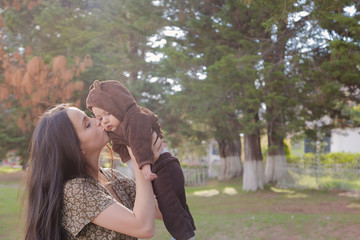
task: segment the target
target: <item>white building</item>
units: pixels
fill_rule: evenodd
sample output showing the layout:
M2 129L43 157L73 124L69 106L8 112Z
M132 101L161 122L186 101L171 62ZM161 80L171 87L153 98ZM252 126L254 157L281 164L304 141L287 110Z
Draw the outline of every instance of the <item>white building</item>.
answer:
M360 153L360 128L346 128L344 129L333 129L331 132L331 138L327 137L323 139L329 144L324 148L325 153L333 152L332 153L338 152L353 153ZM291 154L294 155L301 156L305 153L310 152L314 152L313 146L310 146L311 140L306 139L302 141L291 142Z
M336 129L332 130L332 132L330 142L330 152L343 152L356 153L360 153L360 128L348 128L344 129Z

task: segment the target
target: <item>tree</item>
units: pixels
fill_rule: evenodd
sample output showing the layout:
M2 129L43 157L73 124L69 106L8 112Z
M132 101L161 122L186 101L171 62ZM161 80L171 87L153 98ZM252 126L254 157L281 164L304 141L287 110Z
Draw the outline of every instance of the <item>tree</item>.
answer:
M206 4L196 1L164 1L168 10L164 16L168 19L174 20L168 23L170 28L177 28L186 33L186 37L177 39L169 37L165 37L167 41L166 47L162 48L166 57L162 63L167 69L168 78L181 86L181 91L176 91L169 97L172 108L181 108L183 120L189 124L200 123L208 126L203 136L215 138L218 143L222 166L219 179L228 179L239 176L242 172L240 132L239 118L236 110L237 99L240 93L240 87L237 83L237 45L232 47L232 39L226 38L236 38L236 29L232 29L233 37L230 33L225 37L220 33L222 27L217 20L225 3L221 1L210 1Z
M62 54L71 58L78 55L90 53L94 63L93 67L79 78L85 83L86 90L95 79L102 80L113 79L121 81L131 92L140 105L147 107L156 112L162 108L158 101L163 100L162 81L154 81L153 76L156 69L156 64L146 59L149 54L156 51L149 43L149 38L156 34L163 24L162 17L162 8L144 0L98 1L86 1L78 0L68 1L46 0L41 4L41 13L35 19L34 26L40 26L41 32L41 37L38 41L43 46L40 50L44 54ZM81 107L85 107L84 100ZM63 19L60 23L57 19ZM82 98L86 97L87 91ZM51 36L50 40L47 36Z
M58 56L53 58L50 62L50 64L46 64L41 57L33 56L30 46L22 47L25 42L15 41L10 44L8 39L12 39L14 25L23 26L10 20L17 20L14 16L18 14L16 11L22 11L26 14L20 14L20 16L30 17L30 12L35 5L31 5L27 4L25 9L21 8L19 1L13 1L12 9L5 3L5 14L7 20L2 25L3 34L1 38L0 53L1 69L2 77L0 81L0 86L1 92L0 96L2 124L5 130L1 137L4 141L2 148L3 152L13 148L17 149L22 156L25 156L28 144L32 131L36 125L40 115L50 106L54 104L71 100L75 102L78 107L81 101L77 97L73 97L73 93L83 90L84 84L80 81L72 81L74 77L78 76L88 68L92 66L92 60L90 55L86 55L82 61L78 56L74 65L69 65L65 56Z
M239 137L240 132L251 135L256 134L262 126L257 115L261 107L261 89L258 85L261 81L257 67L261 59L258 55L261 40L266 29L262 24L270 15L259 5L248 6L241 1L209 1L205 2L189 1L185 3L181 1L165 1L170 5L171 11L166 17L174 20L168 24L182 30L185 34L185 38L176 40L168 38L168 48L164 48L164 54L169 57L164 60L164 66L171 71L171 78L181 86L181 91L175 93L171 98L176 106L184 110L189 121L200 122L209 126L208 136L215 138L218 143L223 166L220 179L228 179L239 175L242 171L241 164L231 164L240 162L241 148ZM249 164L248 173L262 179L264 174L256 169L255 165L260 166L263 162L248 154L246 161L255 161L259 164ZM248 141L255 141L254 145L250 143L246 146L254 148L249 153L255 153L261 155L260 145L256 145L256 138L248 138ZM226 171L234 165L238 167L233 173Z
M26 152L23 150L26 150L28 146L28 143L25 138L20 129L14 124L10 124L12 119L10 114L12 113L8 111L1 107L0 112L0 142L2 143L0 147L0 159L4 159L4 158L10 149L17 149L18 151L18 155L22 156L26 156Z
M15 108L19 124L28 125L27 121L23 121L27 115L28 109L32 109L33 113L27 120L43 111L45 106L56 102L77 101L77 105L85 108L86 89L95 80L117 79L127 85L141 105L145 105L153 110L159 109L159 95L162 91L161 83L148 84L151 77L149 72L154 69L154 64L146 61L146 54L153 49L147 45L149 37L157 32L157 26L163 22L158 20L162 14L160 9L146 1L108 1L104 2L73 0L45 0L38 2L30 8L26 5L30 1L12 1L21 4L15 8L8 1L1 8L5 10L1 14L5 20L6 25L2 29L3 34L2 49L13 59L12 53L19 51L17 55L22 57L21 64L12 60L7 68L12 70L4 70L4 74L14 74L19 67L23 70L17 76L30 76L26 68L31 64L38 68L43 75L35 80L26 77L32 83L19 86L20 79L11 89L8 84L1 87L7 90L2 98L13 97L14 93L20 94L26 91L25 85L28 87L26 93L35 97L26 97L26 99L13 99L22 108ZM31 46L31 53L27 54L23 51L27 46ZM8 108L14 110L15 102ZM92 63L92 67L88 68L89 59ZM83 61L77 56L86 56ZM34 104L42 106L34 109ZM31 126L27 126L27 131L31 131ZM34 101L30 106L30 98Z
M18 138L28 142L32 131L36 125L40 116L48 107L57 103L69 101L71 99L76 101L76 106L80 106L80 100L72 99L73 92L82 90L84 85L83 82L72 82L71 79L77 74L86 70L86 67L90 67L92 63L90 56L86 56L83 62L79 61L78 65L67 68L66 59L63 55L53 59L51 69L49 65L44 64L41 58L37 57L32 58L28 63L25 62L22 55L14 54L14 59L7 54L5 54L2 60L2 66L5 76L4 81L0 86L2 93L0 97L0 101L4 112L13 121L14 121L24 136L24 138ZM11 122L8 122L10 129L11 127ZM10 143L14 141L9 139Z
M272 33L265 41L271 44L263 50L264 62L264 102L266 106L266 112L264 116L268 125L268 143L269 147L265 171L268 181L276 181L282 176L283 164L285 162L283 140L286 135L303 130L308 136L317 139L319 130L325 133L336 126L341 125L347 117L343 114L343 110L349 100L357 102L355 95L359 88L355 83L358 75L355 69L358 55L358 48L357 37L358 21L355 16L345 15L344 8L352 5L359 8L359 4L353 1L339 1L333 2L319 1L285 2L290 4L279 6L277 1L270 1L265 5L274 12L268 22ZM278 14L280 9L283 14ZM303 15L300 17L301 10Z
M273 26L273 31L264 33L263 43L262 56L264 61L262 73L263 79L263 90L264 94L263 99L266 109L264 116L267 126L268 148L266 159L266 163L265 172L266 182L275 182L281 178L283 174L285 161L286 162L283 141L287 134L297 130L300 125L294 124L298 121L295 116L297 100L300 93L293 87L298 79L289 77L286 67L287 58L289 54L287 47L288 41L294 37L301 27L305 24L306 18L302 19L292 24L288 24L288 19L279 19ZM270 4L269 11L274 10ZM293 11L299 10L296 7ZM276 12L271 16L276 16Z
M329 135L331 129L339 127L354 127L351 115L346 109L356 106L359 102L358 94L360 86L358 64L360 56L359 39L359 13L360 6L357 1L337 1L330 4L323 1L313 1L313 7L310 14L312 21L316 23L316 29L307 32L312 32L316 30L316 36L306 35L305 38L317 40L312 46L308 46L308 51L302 53L298 53L292 62L293 71L302 81L302 90L307 93L305 98L302 102L301 117L309 123L305 125L303 129L307 136L315 141L321 141L318 136ZM345 11L346 7L353 7L354 14Z
M243 182L243 190L248 191L255 191L263 188L265 182L263 158L261 148L260 140L261 132L264 127L264 122L260 120L259 115L262 111L261 102L263 93L261 87L257 84L260 77L259 71L255 68L259 62L259 57L254 55L252 61L247 60L247 73L245 79L242 79L243 85L242 112L243 112L241 121L242 123L244 135L244 153L245 151Z
M243 190L247 191L252 190L250 191L255 191L259 189L263 189L265 181L264 176L264 169L263 158L261 153L260 134L260 130L257 129L255 133L245 135L244 144L245 154L244 167L243 186ZM259 116L255 116L256 119Z

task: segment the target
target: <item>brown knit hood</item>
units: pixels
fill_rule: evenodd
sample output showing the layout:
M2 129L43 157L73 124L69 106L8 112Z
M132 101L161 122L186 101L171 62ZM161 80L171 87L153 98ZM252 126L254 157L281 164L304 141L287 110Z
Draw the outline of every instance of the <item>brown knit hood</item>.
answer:
M86 107L91 111L93 107L97 107L102 109L108 112L116 117L119 121L123 121L123 119L126 113L132 106L137 105L135 100L131 94L126 87L119 82L115 80L108 80L100 82L99 80L95 80L93 84L89 87L89 93L86 100Z

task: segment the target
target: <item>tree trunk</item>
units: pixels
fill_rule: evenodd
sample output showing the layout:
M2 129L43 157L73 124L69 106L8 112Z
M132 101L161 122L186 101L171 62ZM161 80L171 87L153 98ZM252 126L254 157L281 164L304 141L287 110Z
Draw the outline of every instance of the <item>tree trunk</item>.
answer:
M284 147L284 138L277 131L278 127L276 125L276 119L273 124L269 126L268 131L268 151L266 160L265 175L266 182L276 182L282 178L284 174L286 161Z
M241 154L241 143L240 138L239 136L237 140L229 140L227 139L217 140L219 147L219 151L221 163L221 167L218 178L220 180L228 180L237 177L241 176L242 171Z
M257 133L251 134L245 134L244 145L245 156L244 163L243 186L243 191L255 191L258 189L263 189L264 183L264 166L262 154L261 152L260 137L259 131L255 132Z
M265 169L265 178L266 182L276 182L282 178L285 170L284 165L286 161L285 156L283 139L284 141L285 132L284 128L285 122L283 114L287 107L284 100L273 98L271 102L266 103L266 110L268 117L268 150ZM278 72L284 72L285 66L286 44L289 38L293 37L294 31L289 30L287 21L280 21L277 26L278 27L277 34L277 38L272 47L270 47L264 57L265 62L272 62L274 65L273 73ZM266 83L267 89L270 95L276 93L276 95L280 95L286 98L287 96L286 90L283 85L286 75L273 77L271 73Z

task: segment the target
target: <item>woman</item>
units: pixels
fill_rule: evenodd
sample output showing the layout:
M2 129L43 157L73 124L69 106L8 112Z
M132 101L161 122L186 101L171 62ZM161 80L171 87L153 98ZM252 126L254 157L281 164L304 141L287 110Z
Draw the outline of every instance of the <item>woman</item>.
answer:
M25 240L54 239L124 239L149 238L153 236L155 216L160 219L162 217L157 209L150 180L146 182L134 160L136 185L132 180L117 172L99 168L99 156L102 149L109 141L108 135L103 129L97 119L87 117L85 113L79 109L63 104L55 107L44 113L35 130L32 138L30 159L27 176L28 204ZM165 146L161 140L153 144L153 150L156 160ZM130 147L129 150L130 156L134 159ZM153 143L157 137L154 133Z

